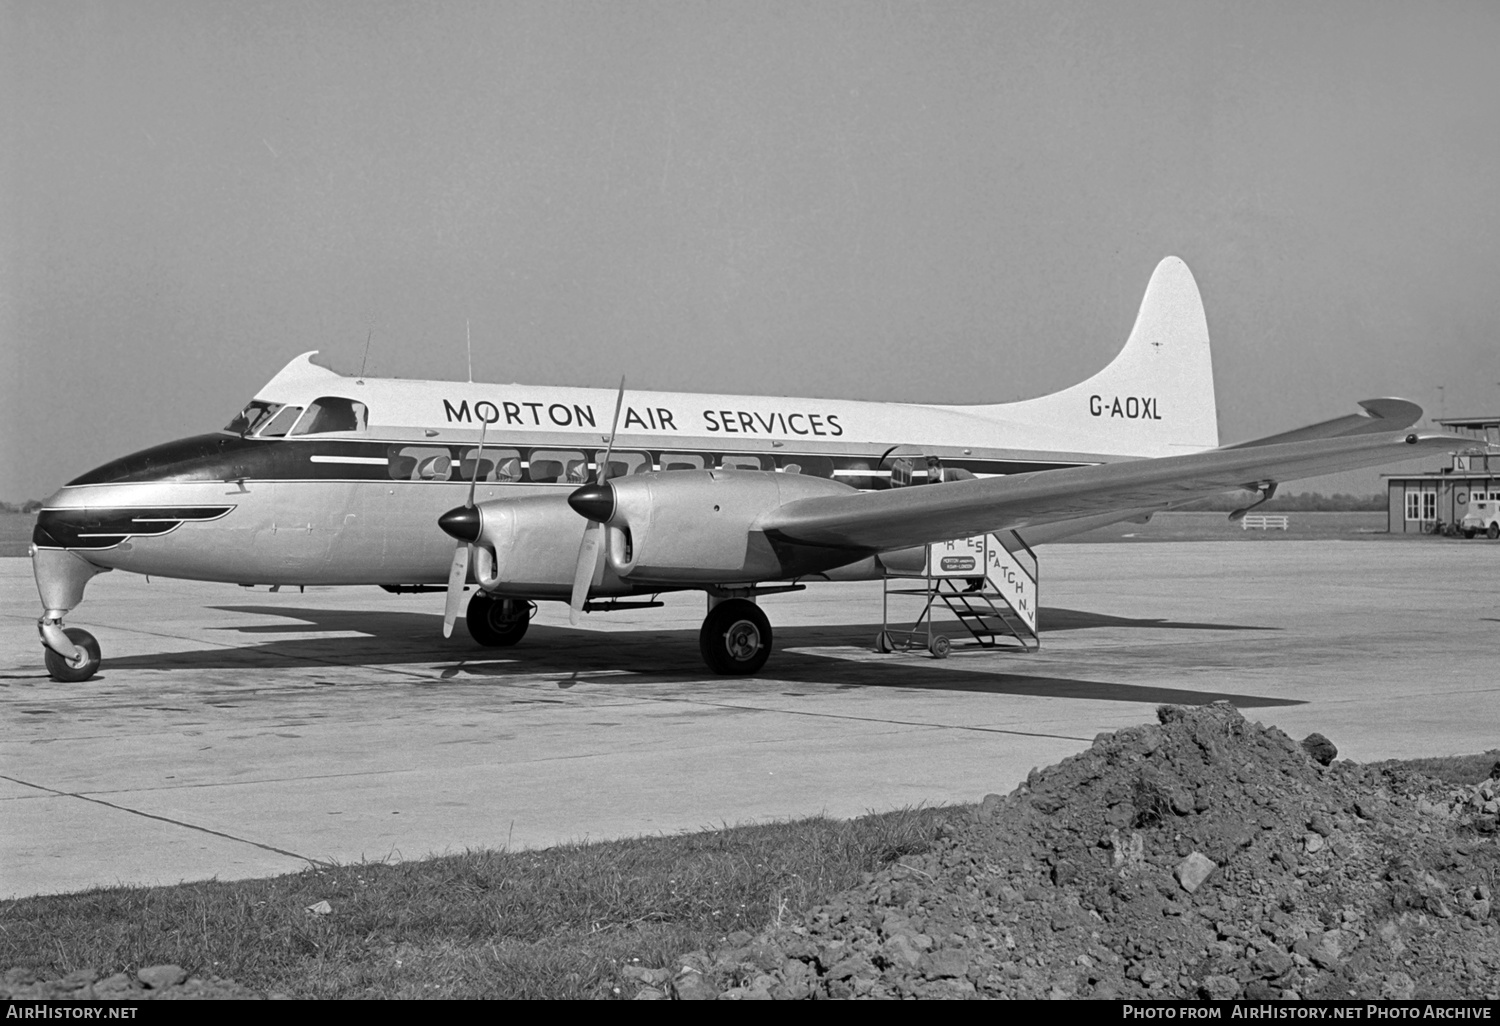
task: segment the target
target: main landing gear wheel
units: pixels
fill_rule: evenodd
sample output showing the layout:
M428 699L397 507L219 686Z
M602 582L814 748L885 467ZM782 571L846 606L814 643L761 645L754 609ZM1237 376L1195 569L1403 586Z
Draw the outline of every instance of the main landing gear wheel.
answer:
M83 663L76 666L49 648L44 648L44 661L50 677L57 682L80 682L88 680L96 674L101 664L100 646L94 636L81 628L64 628L65 634L84 655Z
M532 611L531 603L523 599L493 597L478 591L470 600L466 614L466 624L473 639L481 645L488 647L509 647L519 642L527 631Z
M772 634L769 622L762 611L752 602L742 599L730 599L714 607L707 615L700 631L700 651L707 665L716 673L723 675L746 675L755 673L765 664L771 652Z

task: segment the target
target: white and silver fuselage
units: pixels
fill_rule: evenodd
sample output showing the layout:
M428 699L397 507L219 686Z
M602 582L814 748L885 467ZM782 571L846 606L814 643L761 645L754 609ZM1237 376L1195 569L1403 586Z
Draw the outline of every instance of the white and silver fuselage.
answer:
M161 576L251 584L426 585L445 582L454 542L436 527L439 515L465 501L472 481L476 502L554 496L570 536L582 533L583 521L566 511L565 497L594 473L609 437L616 394L605 390L343 377L312 362L307 354L294 360L259 392L232 430L182 439L113 461L78 478L47 499L33 539L39 547L69 549L96 566ZM1021 473L1203 446L1170 437L1172 413L1158 396L1079 393L1071 399L1074 417L1043 425L1028 407L1068 395L998 407L951 407L830 400L643 392L624 394L610 475L718 468L831 478L856 488L881 489L954 477ZM561 551L556 578L535 581L537 597L567 585L575 552Z

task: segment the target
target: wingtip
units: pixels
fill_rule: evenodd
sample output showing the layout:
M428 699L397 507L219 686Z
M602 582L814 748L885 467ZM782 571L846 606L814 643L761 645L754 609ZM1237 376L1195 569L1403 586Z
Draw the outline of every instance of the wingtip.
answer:
M1365 415L1373 419L1390 422L1387 426L1392 430L1397 430L1418 422L1424 414L1423 408L1417 404L1403 399L1392 397L1382 397L1360 401L1358 405L1366 411Z

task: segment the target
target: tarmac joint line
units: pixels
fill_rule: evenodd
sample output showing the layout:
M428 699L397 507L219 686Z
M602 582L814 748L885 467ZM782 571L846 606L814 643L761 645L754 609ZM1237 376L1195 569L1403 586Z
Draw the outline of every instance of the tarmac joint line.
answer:
M0 778L19 785L42 791L57 797L69 797L92 803L133 815L173 825L194 831L252 846L271 853L301 860L312 866L323 866L331 864L260 842L168 817L149 813L83 794L62 791L1 774Z

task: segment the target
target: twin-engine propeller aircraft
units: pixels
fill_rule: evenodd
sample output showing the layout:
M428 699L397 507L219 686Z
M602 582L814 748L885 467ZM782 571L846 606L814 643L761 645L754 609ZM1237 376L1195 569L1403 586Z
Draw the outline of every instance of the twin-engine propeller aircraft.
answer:
M469 583L466 626L479 645L508 646L522 639L537 600L567 601L577 612L649 605L663 592L701 589L709 598L699 642L706 663L719 674L753 674L771 653L772 631L755 598L820 580L860 580L920 567L925 543L1018 530L1034 545L1242 486L1269 498L1278 482L1399 460L1460 440L1406 429L1422 416L1419 406L1397 399L1365 400L1362 412L1250 442L1219 446L1208 332L1197 286L1183 261L1169 257L1156 268L1124 350L1096 376L1054 395L995 406L950 406L584 389L344 377L300 355L271 380L225 429L146 449L87 472L49 498L37 519L32 554L44 612L38 624L49 672L58 681L85 681L100 668L100 648L88 632L61 624L95 574L108 570L252 585L379 585L394 591L448 589L443 633L450 634Z

